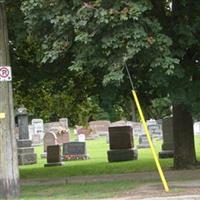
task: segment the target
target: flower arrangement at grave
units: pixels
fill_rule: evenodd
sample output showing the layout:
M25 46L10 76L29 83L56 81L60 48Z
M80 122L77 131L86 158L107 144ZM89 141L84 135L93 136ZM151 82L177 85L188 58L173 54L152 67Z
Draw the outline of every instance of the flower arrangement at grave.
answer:
M67 154L69 155L64 155L63 158L63 160L67 161L74 160L86 160L87 158L87 156L83 154L76 155L74 154Z

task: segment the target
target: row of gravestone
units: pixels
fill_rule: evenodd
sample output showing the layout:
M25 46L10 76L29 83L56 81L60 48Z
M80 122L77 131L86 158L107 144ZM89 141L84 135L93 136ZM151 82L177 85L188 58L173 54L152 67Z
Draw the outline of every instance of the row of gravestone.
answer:
M133 141L129 140L130 138L134 139L132 135L133 133L130 122L119 121L111 124L109 130L110 151L108 153L108 157L112 157L113 155L117 155L119 154L123 155L121 157L127 157L124 155L132 155L135 159L137 154L135 150L130 149L130 144L133 145ZM18 153L19 163L26 164L36 163L36 155L34 152L33 148L31 146L31 141L27 138L29 138L27 129L28 121L27 111L25 108L22 108L18 109L18 122L20 133L18 143ZM49 130L45 135L44 150L45 151L47 150L47 146L58 145L69 142L69 134L66 130L66 129L62 127L57 125L57 127L54 127L48 128ZM164 146L169 146L166 141L169 137L170 136L164 138L163 150L165 151L160 153L160 157L166 157L166 153L167 151L167 155L169 155L170 148ZM129 142L129 149L127 145L127 147L123 149L123 148L119 146L122 141L127 142L125 141ZM102 132L102 122L96 125L93 124L93 126L97 126ZM112 146L113 142L114 141L119 143L115 145L115 147ZM124 127L129 127L129 131L124 130L123 131ZM122 154L122 148L124 153L125 154ZM169 123L168 125L165 127L169 127ZM112 129L116 129L113 132ZM168 122L167 118L165 121ZM147 141L145 138L146 143L147 145ZM105 128L105 133L107 129ZM168 130L165 132L169 132ZM148 146L144 146L142 147L146 147ZM111 162L112 158L110 159ZM143 141L142 138L141 141ZM126 134L127 131L127 136Z
M110 149L107 153L109 162L121 161L132 160L137 159L138 156L137 151L134 147L133 135L132 126L128 125L124 126L119 126L116 124L110 127L109 128L109 133ZM172 117L168 117L163 119L162 126L163 139L162 150L159 154L159 158L171 158L174 156L174 152L173 131L173 119ZM139 143L138 148L144 148L149 147L148 141L146 135L142 134L139 138Z
M121 161L134 160L138 158L138 154L137 149L134 148L133 133L132 126L128 125L125 125L121 123L113 123L113 124L109 126L109 145L110 149L107 151L108 161L111 162L117 162ZM86 160L87 158L86 150L85 145L85 143L77 142L72 142L70 143L64 143L63 146L63 156L64 160L71 160L71 158L79 159L81 158L78 157L82 155ZM163 132L165 133L164 138L164 142L162 147L163 151L159 154L160 158L164 158L173 156L172 131L172 118L167 118L165 119L164 120L164 127ZM47 161L48 163L44 166L49 166L62 165L60 152L60 146L58 145L49 145L51 146L47 146ZM55 158L55 154L57 159L53 159L51 158Z
M53 145L47 146L47 164L43 165L46 167L53 166L59 166L63 165L63 162L61 161L76 160L83 160L88 159L88 155L86 149L86 143L84 142L69 142L63 144L63 152L61 156L61 150L60 145Z
M80 126L76 126L76 131L78 136L82 134L85 135L85 140L93 139L97 138L100 135L104 135L108 136L108 127L113 124L126 125L131 125L135 136L145 137L144 135L144 131L141 123L136 122L124 121L119 121L112 123L109 122L111 121L104 120L100 120L98 121L93 121L89 122L89 127L87 128ZM62 118L57 122L45 123L44 124L42 119L34 119L32 120L32 124L28 126L29 128L29 139L32 140L32 144L35 145L41 145L43 142L44 134L49 131L53 128L59 129L63 128L68 130L68 119L66 118ZM153 136L162 136L161 125L161 124L154 120L149 120L148 122L147 120L148 127ZM17 127L15 132L19 133L19 131Z

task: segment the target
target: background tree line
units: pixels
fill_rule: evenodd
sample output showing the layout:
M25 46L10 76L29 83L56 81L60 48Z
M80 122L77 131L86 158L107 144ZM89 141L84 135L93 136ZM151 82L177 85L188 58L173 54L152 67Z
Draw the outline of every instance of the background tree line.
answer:
M71 0L48 0L20 0L13 2L7 0L7 10L9 22L9 27L12 62L14 73L15 105L25 104L34 116L39 116L46 120L53 120L62 116L68 116L72 124L79 123L86 123L89 119L98 119L105 118L116 121L122 117L131 118L130 84L124 69L125 63L129 68L134 84L147 116L158 118L163 117L169 114L169 106L173 105L175 150L174 167L179 168L193 166L197 164L194 147L193 118L198 119L200 108L199 102L200 98L200 79L199 50L200 44L198 35L200 27L200 19L199 15L200 5L196 2L190 2L183 0L135 0L116 1L96 0L91 1Z

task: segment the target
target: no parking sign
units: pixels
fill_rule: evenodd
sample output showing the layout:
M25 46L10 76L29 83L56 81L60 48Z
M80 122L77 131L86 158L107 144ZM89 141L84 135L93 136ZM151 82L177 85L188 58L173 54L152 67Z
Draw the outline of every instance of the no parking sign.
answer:
M11 67L9 66L0 66L0 81L11 81L12 80Z

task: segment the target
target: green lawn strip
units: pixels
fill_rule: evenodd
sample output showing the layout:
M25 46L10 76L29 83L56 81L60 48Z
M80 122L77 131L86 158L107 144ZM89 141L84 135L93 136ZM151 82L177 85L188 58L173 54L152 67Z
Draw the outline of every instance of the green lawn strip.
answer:
M107 151L109 148L105 137L101 137L96 140L91 140L87 141L87 148L90 159L88 160L66 161L64 166L58 167L51 167L45 168L44 165L46 163L46 159L41 159L40 155L43 151L43 147L36 147L35 150L38 156L38 163L33 165L20 166L20 179L31 179L54 178L61 178L73 176L81 176L96 175L115 174L119 174L136 172L149 171L155 171L156 167L152 156L150 148L144 149L138 149L138 160L122 162L109 163L107 160ZM173 166L173 159L160 159L161 165L164 170L168 169ZM154 140L155 147L157 152L159 152L161 148L161 141ZM198 148L200 141L200 137L196 135L196 145L197 155L199 155L199 148Z
M140 183L135 183L132 181L117 181L113 182L103 182L99 183L81 184L58 185L33 185L25 186L25 185L21 187L21 196L20 200L31 200L35 199L39 200L48 199L60 199L58 200L67 199L92 199L105 198L114 197L120 195L120 194L133 189L140 185Z

